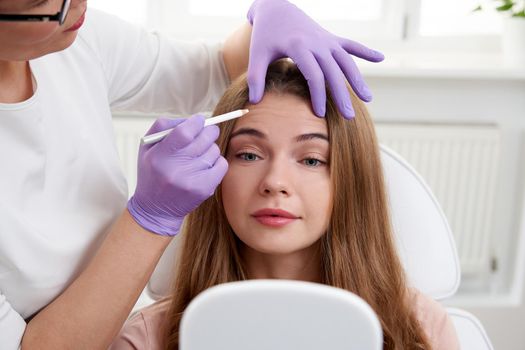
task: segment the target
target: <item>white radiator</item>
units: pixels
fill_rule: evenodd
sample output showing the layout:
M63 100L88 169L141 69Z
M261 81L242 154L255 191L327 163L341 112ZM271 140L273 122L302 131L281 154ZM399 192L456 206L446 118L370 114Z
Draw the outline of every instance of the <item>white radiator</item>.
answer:
M484 274L490 269L491 257L490 245L493 220L493 206L497 180L500 140L499 130L492 126L415 125L411 124L391 124L377 123L376 127L379 140L403 156L422 176L428 183L443 208L455 237L463 274ZM118 149L121 156L122 166L127 177L131 195L136 185L136 163L139 141L154 120L140 117L118 117L114 118Z
M500 143L500 133L497 127L486 126L428 125L398 124L375 124L379 141L399 153L421 174L433 191L448 219L455 238L463 274L485 274L490 270L492 253L490 249L493 229L495 191L496 191Z

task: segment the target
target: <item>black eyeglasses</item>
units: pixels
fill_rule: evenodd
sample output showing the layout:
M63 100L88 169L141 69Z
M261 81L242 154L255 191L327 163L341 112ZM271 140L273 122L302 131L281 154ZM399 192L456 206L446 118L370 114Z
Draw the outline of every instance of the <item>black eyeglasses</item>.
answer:
M21 21L35 22L39 22L58 21L61 26L65 20L70 7L71 0L64 0L61 9L58 13L50 15L36 14L0 14L0 21L12 21L16 22Z

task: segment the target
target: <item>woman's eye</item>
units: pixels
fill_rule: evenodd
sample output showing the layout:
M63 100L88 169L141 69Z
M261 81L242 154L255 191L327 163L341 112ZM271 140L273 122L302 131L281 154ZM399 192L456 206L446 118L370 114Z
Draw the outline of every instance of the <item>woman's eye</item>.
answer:
M310 167L316 167L327 164L324 162L318 159L314 158L307 158L303 160L303 162L304 164Z
M235 156L243 160L248 161L254 161L258 159L259 158L256 154L252 153L244 152L245 153L240 153Z

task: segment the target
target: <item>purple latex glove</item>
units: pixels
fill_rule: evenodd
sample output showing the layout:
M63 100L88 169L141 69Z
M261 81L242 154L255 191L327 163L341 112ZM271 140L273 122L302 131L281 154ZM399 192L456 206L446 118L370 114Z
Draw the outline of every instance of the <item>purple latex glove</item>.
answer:
M133 217L141 226L150 231L165 236L173 236L177 234L185 216L196 208L205 200L211 196L229 168L227 162L221 155L218 146L214 143L219 135L219 128L215 125L204 127L204 116L197 115L187 119L172 120L168 119L158 119L147 134L155 133L170 128L175 128L164 139L155 144L141 146L139 151L138 164L138 178L137 185L134 195L128 202L128 209Z
M279 58L289 57L294 61L308 82L314 111L317 116L325 116L326 101L325 78L339 110L345 118L351 119L355 114L345 83L347 79L353 89L360 98L367 102L372 99L372 95L365 83L351 55L373 62L381 62L384 58L382 53L372 50L356 42L333 35L320 26L297 7L285 0L255 0L250 9L247 16L253 27L251 39L248 75L250 102L257 103L261 100L264 92L266 71L269 64Z

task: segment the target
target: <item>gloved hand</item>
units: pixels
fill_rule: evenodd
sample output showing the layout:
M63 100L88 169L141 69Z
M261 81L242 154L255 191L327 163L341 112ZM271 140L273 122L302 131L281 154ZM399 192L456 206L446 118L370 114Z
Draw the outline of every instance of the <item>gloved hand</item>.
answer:
M197 207L205 200L212 195L226 173L228 168L227 161L220 155L220 151L215 142L219 134L219 128L215 125L204 127L204 116L197 115L187 119L172 120L168 119L158 119L147 134L155 133L170 128L174 128L165 138L156 144L144 145L140 146L138 161L138 178L137 185L134 195L128 202L128 210L136 221L145 229L164 236L173 236L177 234L185 216Z
M289 57L294 61L308 82L314 111L317 116L325 116L326 103L325 79L326 79L336 104L343 116L348 119L352 118L355 114L345 82L345 75L356 94L362 99L367 102L371 100L372 96L351 56L353 55L369 61L376 62L382 61L385 57L381 53L370 49L356 42L333 35L320 26L297 7L285 0L255 0L250 9L247 16L253 27L252 31L248 72L248 79L250 99L250 103L258 103L262 98L264 91L266 71L269 64L279 58Z

